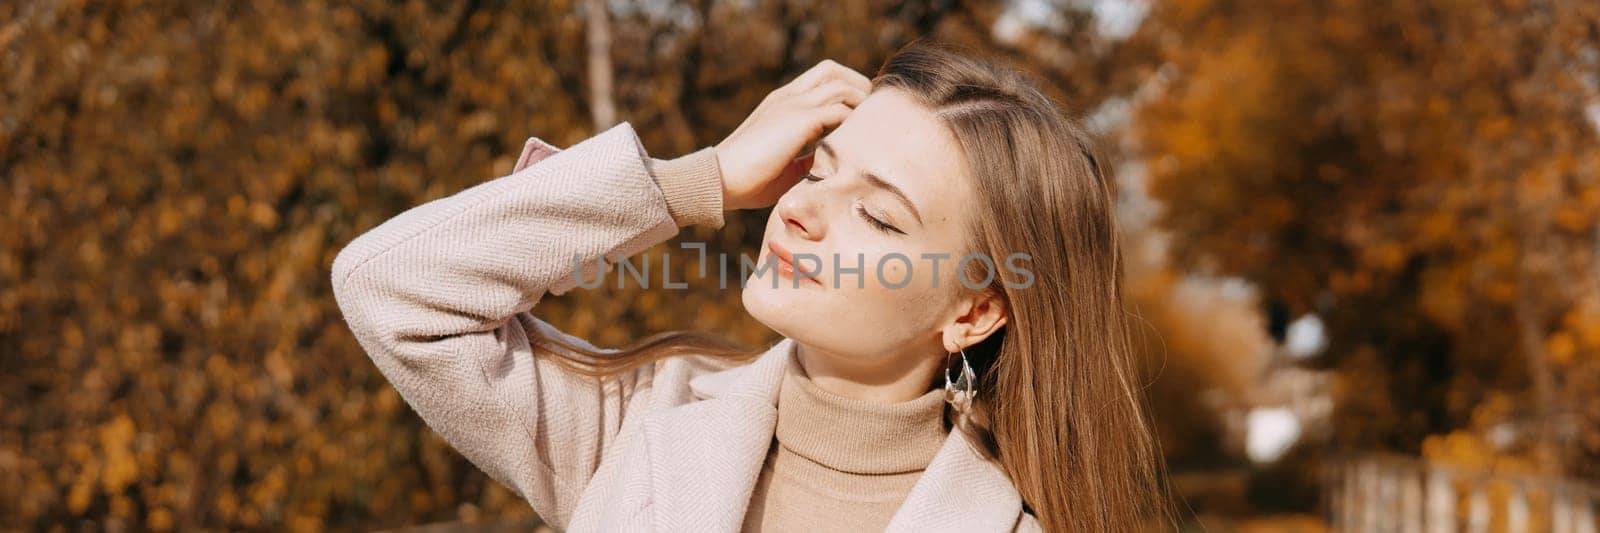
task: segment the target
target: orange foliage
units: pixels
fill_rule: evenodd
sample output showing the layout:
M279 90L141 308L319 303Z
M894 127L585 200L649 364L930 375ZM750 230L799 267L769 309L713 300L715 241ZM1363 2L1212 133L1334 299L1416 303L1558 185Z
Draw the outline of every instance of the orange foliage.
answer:
M400 1L196 3L0 1L0 207L6 214L0 245L0 433L0 528L37 529L91 522L110 529L368 529L443 520L529 516L527 506L456 454L409 410L361 351L339 317L326 281L333 255L355 235L410 207L505 173L529 135L565 146L593 134L586 106L583 20L574 1L514 3ZM869 72L899 44L929 33L983 47L993 8L850 2L809 5L790 2L677 4L671 13L621 11L613 21L618 110L640 131L653 155L674 156L707 145L733 129L767 92L825 56ZM698 285L666 295L636 289L579 291L540 303L539 315L602 346L617 346L660 330L691 328L720 332L751 345L773 337L740 311L738 292ZM754 249L762 213L733 216L723 232L691 231L682 239L709 241L709 253ZM1085 56L1077 58L1089 75L1070 78L1056 58L1022 58L1046 66L1069 94L1088 101L1106 85ZM677 251L676 242L647 252Z
M1600 291L1600 137L1597 132L1600 6L1590 2L1391 2L1378 0L1233 2L1186 0L1162 4L1147 28L1173 73L1164 93L1142 109L1136 130L1151 164L1153 193L1167 205L1161 225L1172 232L1177 263L1215 266L1207 272L1245 277L1261 286L1267 299L1292 311L1322 314L1332 343L1325 363L1345 380L1335 426L1340 447L1420 452L1427 437L1515 422L1515 438L1495 453L1529 460L1552 472L1600 478L1600 343L1593 342ZM1477 415L1491 398L1514 399L1488 421Z

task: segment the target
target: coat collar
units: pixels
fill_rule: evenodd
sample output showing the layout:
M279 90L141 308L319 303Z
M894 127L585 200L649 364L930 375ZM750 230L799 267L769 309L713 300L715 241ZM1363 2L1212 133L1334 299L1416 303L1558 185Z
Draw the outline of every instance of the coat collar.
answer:
M775 408L783 377L794 361L796 345L792 339L784 338L772 346L753 362L718 371L700 375L690 380L689 385L697 399L740 398L763 402Z
M786 338L773 345L753 363L695 377L689 385L698 400L663 410L646 424L651 470L652 497L657 531L739 531L755 484L771 445L776 421L776 402L784 374L794 362L795 341ZM960 434L952 431L889 524L888 531L1011 531L1021 514L1021 499L1007 477L995 464L982 458Z

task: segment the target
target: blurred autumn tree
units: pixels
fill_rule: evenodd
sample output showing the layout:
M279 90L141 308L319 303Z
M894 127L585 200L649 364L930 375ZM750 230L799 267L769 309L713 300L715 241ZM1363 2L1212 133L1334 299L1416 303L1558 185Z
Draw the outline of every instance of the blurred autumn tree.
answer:
M1600 4L1582 1L1407 2L1342 0L1332 2L1177 0L1156 6L1144 30L1171 68L1161 96L1142 108L1135 130L1149 164L1152 192L1165 206L1160 225L1172 232L1175 261L1202 272L1242 276L1260 286L1270 303L1322 316L1332 345L1320 364L1338 371L1335 447L1340 450L1393 449L1475 466L1600 478L1600 138Z
M0 233L0 464L0 528L41 529L88 521L102 527L272 529L372 528L486 516L530 516L525 504L473 468L413 415L362 353L339 317L325 280L334 254L355 235L410 207L505 173L529 135L565 146L592 135L584 9L567 1L442 3L414 1L179 3L80 1L0 2L0 197L7 229ZM1089 13L1065 8L1041 28L1011 23L1003 43L989 33L1003 14L1000 5L853 0L826 4L796 1L608 3L616 115L635 124L653 155L677 155L719 140L770 90L825 57L869 72L902 43L926 34L1010 57L1047 75L1053 93L1080 111L1140 78L1113 67L1123 47L1087 32ZM715 330L752 345L774 339L740 311L737 293L693 283L690 291L619 289L578 291L541 303L539 315L600 345L621 345L651 332L683 328ZM696 228L683 238L710 242L712 252L754 248L764 215L745 212L718 233Z

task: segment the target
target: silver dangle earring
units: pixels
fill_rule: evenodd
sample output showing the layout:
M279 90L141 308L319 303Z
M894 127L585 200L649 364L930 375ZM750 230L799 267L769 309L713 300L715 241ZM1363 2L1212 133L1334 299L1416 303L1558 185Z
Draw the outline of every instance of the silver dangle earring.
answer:
M946 401L956 409L958 413L964 414L968 411L975 393L974 387L975 375L962 348L957 347L961 354L961 364L958 377L952 379L948 362L950 354L947 354L947 364L945 370L946 383L945 392Z

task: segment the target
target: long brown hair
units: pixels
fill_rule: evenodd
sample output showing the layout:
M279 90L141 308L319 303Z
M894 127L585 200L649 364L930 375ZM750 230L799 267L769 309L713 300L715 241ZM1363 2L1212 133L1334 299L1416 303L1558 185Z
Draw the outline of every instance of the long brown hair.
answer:
M1127 531L1171 524L1159 447L1148 422L1122 294L1123 265L1114 210L1116 194L1112 176L1092 139L1021 71L989 59L979 59L950 46L922 40L903 47L873 77L873 91L889 86L910 95L942 120L963 148L977 197L967 237L972 253L1000 259L1020 252L1030 255L1031 284L1017 270L998 268L992 273L1002 281L977 290L992 291L1008 308L1008 325L965 352L978 374L977 395L968 416L950 419L982 452L1002 466L1036 518L1049 531ZM629 348L597 354L557 340L562 358L589 375L612 375L668 356L698 354L741 360L760 354L699 332L670 332L652 336ZM970 261L968 280L990 279L983 261Z

